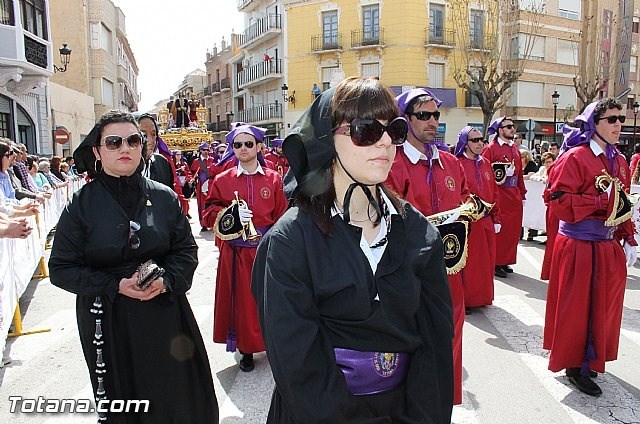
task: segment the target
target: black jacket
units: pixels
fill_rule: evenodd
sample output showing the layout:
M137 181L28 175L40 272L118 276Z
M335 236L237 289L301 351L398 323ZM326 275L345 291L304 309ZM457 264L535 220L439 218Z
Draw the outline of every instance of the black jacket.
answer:
M148 164L149 168L149 178L154 181L156 181L167 186L172 189L174 185L174 178L172 169L170 164L165 157L158 153L151 154Z

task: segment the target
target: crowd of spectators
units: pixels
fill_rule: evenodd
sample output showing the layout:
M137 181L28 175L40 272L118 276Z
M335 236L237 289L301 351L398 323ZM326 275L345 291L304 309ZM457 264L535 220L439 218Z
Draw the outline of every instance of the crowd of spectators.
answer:
M24 144L14 142L6 138L0 138L0 238L27 238L33 229L29 224L26 217L35 215L46 199L51 197L54 189L64 187L80 177L74 172L72 156L64 159L55 155L50 159L29 154ZM20 201L23 199L30 199L27 203Z

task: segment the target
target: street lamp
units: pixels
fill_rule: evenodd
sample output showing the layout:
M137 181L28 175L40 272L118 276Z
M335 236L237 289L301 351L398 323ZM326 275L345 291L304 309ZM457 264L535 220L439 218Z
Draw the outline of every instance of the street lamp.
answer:
M289 89L286 83L281 86L282 94L285 103L288 102L293 103L291 104L295 107L296 98L295 95L295 90L293 90L292 94L288 96L288 89Z
M636 125L637 115L640 108L640 104L636 101L635 101L632 106L633 108L634 119L633 138L633 142L634 146L633 146L635 149L636 139Z
M556 129L557 113L557 109L559 101L560 94L555 89L554 92L551 96L554 110L554 114L553 123L554 121L553 130L553 141L555 144L556 140L556 135L557 131Z
M64 72L67 70L67 66L70 62L71 49L67 48L67 44L63 42L63 47L59 49L60 57L63 67L61 68L57 67L54 63L54 72Z

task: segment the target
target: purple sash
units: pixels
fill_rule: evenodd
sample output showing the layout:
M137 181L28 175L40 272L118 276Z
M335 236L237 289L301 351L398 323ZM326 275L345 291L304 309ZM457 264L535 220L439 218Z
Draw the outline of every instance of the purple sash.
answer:
M519 176L515 175L514 176L506 177L505 182L498 187L511 188L516 188L518 185L518 177Z
M559 226L559 233L570 238L588 241L604 241L613 240L617 226L609 227L604 225L604 221L597 219L585 219L575 223L569 223L561 220Z
M262 237L252 240L245 240L241 237L231 240L224 241L235 247L250 248L257 248L260 242ZM257 227L256 230L261 236L265 234L271 227L271 225L267 225L269 226Z
M336 362L343 373L350 392L354 395L367 395L385 392L400 386L405 380L408 372L409 358L408 353L396 353L366 352L340 348L334 348Z

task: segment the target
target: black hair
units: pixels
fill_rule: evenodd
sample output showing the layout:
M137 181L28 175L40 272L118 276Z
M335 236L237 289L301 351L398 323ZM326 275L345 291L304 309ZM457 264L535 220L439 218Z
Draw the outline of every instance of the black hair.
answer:
M405 109L405 113L407 116L411 115L414 111L416 107L418 107L422 104L430 101L434 101L435 103L435 98L430 95L426 94L415 97L411 100ZM437 107L437 102L436 105Z
M98 132L98 136L96 140L93 141L95 147L99 146L103 135L102 133L105 127L110 124L117 123L132 123L139 131L139 125L135 118L131 113L116 110L112 110L107 112L100 118L96 124Z
M559 149L559 146L560 148L559 143L555 142L551 142L549 145L549 147L553 147L551 146L558 147Z
M622 110L622 106L620 102L619 102L613 98L605 98L599 102L596 106L594 110L594 122L597 123L607 110L611 109L615 109Z

